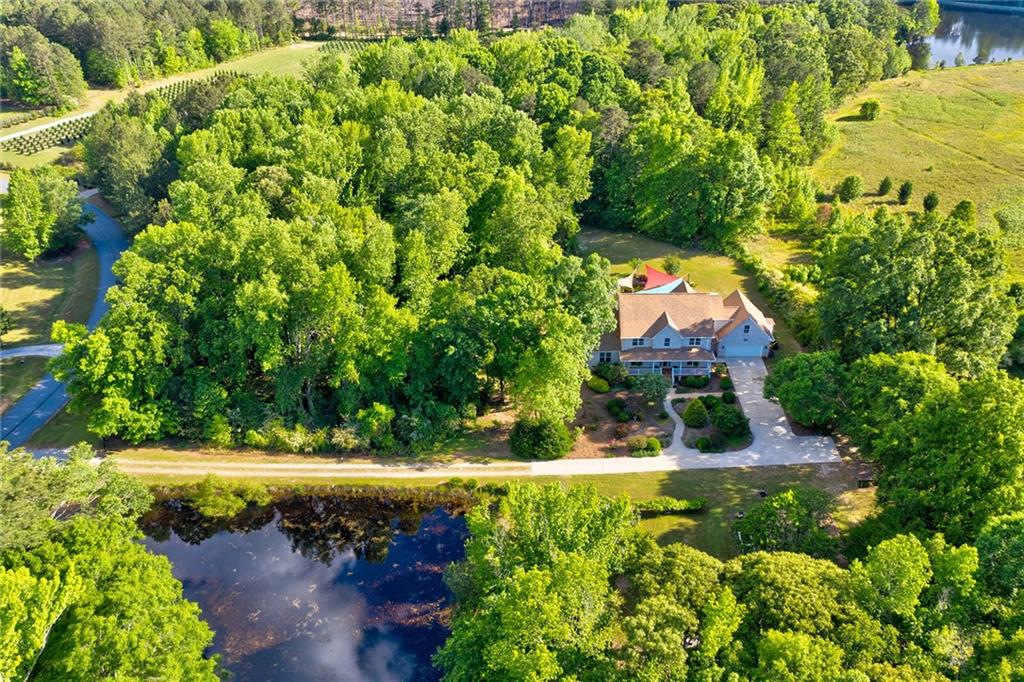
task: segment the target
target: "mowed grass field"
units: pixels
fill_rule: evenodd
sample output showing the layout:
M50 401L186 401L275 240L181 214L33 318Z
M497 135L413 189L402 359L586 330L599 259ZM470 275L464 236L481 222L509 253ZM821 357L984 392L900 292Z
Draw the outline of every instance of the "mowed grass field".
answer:
M93 247L82 245L73 254L54 258L43 258L33 262L7 256L0 265L0 305L13 316L13 329L2 338L6 347L50 343L50 333L53 323L58 320L84 323L87 319L95 299L98 282L98 260Z
M691 284L700 291L717 292L725 296L738 288L767 315L776 318L776 336L780 347L777 355L783 356L800 352L800 346L780 316L774 314L771 307L758 290L753 276L732 259L726 256L695 249L685 249L632 232L606 230L594 228L583 228L578 236L583 253L597 252L611 261L613 273L620 277L630 273L629 261L635 257L658 268L663 268L665 257L675 254L683 260L681 272Z
M898 211L920 210L923 197L932 190L940 194L940 211L947 211L962 199L971 199L977 206L984 224L995 224L993 212L1011 203L1024 202L1024 61L909 73L906 77L874 83L832 114L839 132L837 143L814 164L812 174L828 192L845 176L854 174L863 177L867 194L851 204L854 208L870 210L882 205ZM857 113L861 102L875 98L881 103L881 116L875 121L861 121ZM895 189L905 180L913 181L914 192L907 207L896 204ZM1024 280L1024 252L1013 253L1011 265L1015 278ZM894 190L887 198L874 195L879 182L887 175L893 178Z

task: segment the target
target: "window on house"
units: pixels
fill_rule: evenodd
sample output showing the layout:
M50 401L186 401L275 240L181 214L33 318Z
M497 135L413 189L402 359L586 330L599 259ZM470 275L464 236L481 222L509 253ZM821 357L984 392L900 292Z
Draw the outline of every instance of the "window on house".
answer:
M600 363L609 363L613 362L613 352L607 351L601 351L598 358Z
M641 346L645 346L645 338L635 338L631 339L631 345L634 347Z
M698 367L700 363L696 361L686 361L685 366L690 368L694 368Z
M666 336L663 341L663 346L666 347L670 347L671 345L671 338Z
M692 347L696 347L701 345L701 339L696 337L693 337L688 339L688 345Z
M743 326L743 334L749 334L751 329L751 325L748 324Z

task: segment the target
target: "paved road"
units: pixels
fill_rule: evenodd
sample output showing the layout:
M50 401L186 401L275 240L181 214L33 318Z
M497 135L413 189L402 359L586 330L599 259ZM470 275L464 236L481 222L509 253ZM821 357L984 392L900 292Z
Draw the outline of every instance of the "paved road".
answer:
M55 357L61 354L63 348L62 344L36 344L38 345L21 346L13 348L0 348L0 360L5 359L23 357Z
M0 440L7 440L13 448L21 446L38 430L64 407L69 399L63 384L55 380L52 374L48 374L16 403L0 416ZM94 221L85 227L85 231L97 252L99 263L99 283L96 300L87 321L88 329L94 329L108 308L105 298L106 292L116 282L112 269L113 265L128 246L128 241L118 223L108 215L90 204L86 204L85 209L94 216ZM48 355L52 344L34 347L48 350L39 354ZM4 352L4 357L17 357L6 353L14 353L17 349Z

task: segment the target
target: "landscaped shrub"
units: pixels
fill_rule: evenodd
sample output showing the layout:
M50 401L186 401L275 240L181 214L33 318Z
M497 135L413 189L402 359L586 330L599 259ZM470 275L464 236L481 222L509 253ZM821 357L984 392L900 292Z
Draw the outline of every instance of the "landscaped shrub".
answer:
M634 387L641 395L644 400L649 403L659 403L663 401L671 389L671 381L660 374L646 374L637 377L634 383Z
M702 436L695 441L695 447L702 453L711 451L711 439L707 436Z
M736 394L731 391L724 391L722 395L722 402L728 404L734 404L736 401Z
M636 435L628 438L626 443L627 449L631 452L635 452L646 449L648 444L648 440L646 436L640 435Z
M623 383L629 375L628 372L621 363L599 363L593 370L594 375L603 379L611 386L614 386Z
M614 431L615 437L620 439L624 438L628 435L629 431L629 426L623 423L621 423L616 425Z
M749 420L738 408L722 404L711 412L710 419L713 426L718 429L721 434L727 438L737 438L746 436L750 433Z
M730 390L734 388L734 384L730 377L723 377L720 382L720 387L724 390Z
M598 376L592 376L587 382L587 386L596 393L607 393L610 389L609 383L604 379Z
M692 388L704 388L710 383L710 377L699 375L691 375L685 377L683 381L685 386Z
M629 422L633 415L627 410L625 400L621 398L613 398L606 403L606 407L610 414L614 417L621 423Z
M669 419L670 417L669 413L665 410L663 409L658 413L657 418L659 421L663 421Z
M713 411L724 402L719 397L712 395L706 395L698 398L698 400L702 403L709 413Z
M687 407L683 414L683 421L686 426L692 428L702 428L708 424L709 418L708 412L704 404L699 400L693 400Z
M936 210L939 204L939 195L933 191L928 193L927 193L923 199L923 207L925 211L930 212Z
M892 190L893 184L893 179L889 176L885 176L880 183L877 192L879 196L886 196Z
M652 516L662 514L672 514L705 511L708 501L704 498L698 498L691 500L663 496L649 500L645 500L634 503L634 509L641 514Z
M510 446L513 454L521 458L550 460L564 457L572 447L574 440L566 426L560 420L540 418L536 419L526 418L520 418L515 423L510 435Z
M662 445L659 439L655 437L648 437L647 440L646 449L651 451L656 454L660 453L662 449Z

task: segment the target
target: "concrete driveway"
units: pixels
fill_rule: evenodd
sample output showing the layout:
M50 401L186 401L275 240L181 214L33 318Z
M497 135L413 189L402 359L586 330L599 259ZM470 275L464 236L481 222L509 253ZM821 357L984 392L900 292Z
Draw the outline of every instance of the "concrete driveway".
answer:
M782 409L778 403L763 397L764 380L768 370L761 358L729 360L728 365L736 394L749 420L754 442L750 447L736 452L716 453L701 453L676 443L681 433L681 420L677 427L670 454L677 455L688 462L681 468L785 465L841 461L834 440L825 436L799 436L793 433ZM669 410L670 416L675 416L675 410Z

